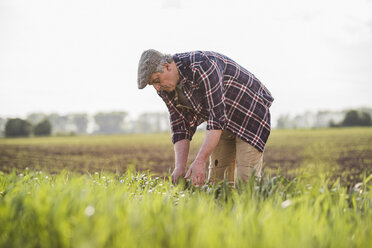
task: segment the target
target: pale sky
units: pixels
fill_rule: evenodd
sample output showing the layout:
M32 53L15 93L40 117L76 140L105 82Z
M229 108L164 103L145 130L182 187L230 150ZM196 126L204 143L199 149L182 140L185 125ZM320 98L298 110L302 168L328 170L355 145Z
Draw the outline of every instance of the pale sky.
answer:
M166 107L153 88L137 89L137 64L142 51L151 48L170 54L195 50L213 50L229 56L259 78L271 92L275 98L271 111L274 125L279 115L285 113L295 114L306 111L329 110L340 110L352 107L372 107L372 0L256 0L252 1L236 0L138 0L134 1L112 0L0 0L0 117L23 117L32 112L57 113L61 114L83 112L93 114L99 111L126 111L135 116L142 112L167 111Z

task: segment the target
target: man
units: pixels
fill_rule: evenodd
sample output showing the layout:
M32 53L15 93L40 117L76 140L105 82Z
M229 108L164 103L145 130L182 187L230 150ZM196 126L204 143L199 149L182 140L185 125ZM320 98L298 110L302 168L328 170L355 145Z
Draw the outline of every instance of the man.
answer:
M192 179L192 183L201 186L205 180L205 171L206 163L210 157L208 181L214 183L225 179L230 182L235 182L234 171L240 180L245 181L254 173L258 177L261 172L264 148L270 133L270 114L269 109L274 99L264 85L252 74L231 59L219 53L203 51L199 51L175 54L171 56L152 49L143 52L140 59L138 69L138 88L142 89L147 85L152 85L163 100L168 108L170 115L172 138L175 150L175 168L172 174L172 183L177 183L180 176ZM205 121L207 122L207 129L204 141L195 159L186 173L186 166L190 143L198 125Z

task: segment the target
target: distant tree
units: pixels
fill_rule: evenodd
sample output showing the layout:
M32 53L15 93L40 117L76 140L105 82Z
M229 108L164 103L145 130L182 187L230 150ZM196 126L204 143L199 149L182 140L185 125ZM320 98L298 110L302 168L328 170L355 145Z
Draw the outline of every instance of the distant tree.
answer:
M20 119L21 118L17 118L13 119L9 119L6 123L5 128L5 136L8 137L22 137L29 136L31 133L32 129L32 125L28 121Z
M47 119L45 119L37 124L34 128L34 135L37 136L49 136L51 134L52 128L50 121Z
M32 124L35 125L40 122L44 120L45 118L46 120L46 115L42 113L32 113L28 115L26 119L28 121Z
M329 111L319 111L316 113L314 127L316 128L320 128L329 126L329 124L331 116L331 112Z
M283 115L279 116L278 120L277 121L277 128L282 129L288 128L292 128L293 127L292 122L288 114L287 115Z
M347 112L344 119L342 123L342 126L370 126L371 124L371 117L369 113L363 112L359 112L356 110L351 110Z
M3 137L5 129L4 131L5 128L6 119L5 121L5 119L0 117L0 137Z
M359 121L359 119L358 112L355 110L351 110L347 112L344 119L342 123L343 126L357 126Z
M169 114L166 112L156 112L154 113L144 113L139 116L138 117L136 121L132 131L136 133L153 133L157 132L170 131Z
M95 122L98 127L98 129L95 133L108 134L123 133L124 131L124 119L126 118L127 114L126 112L113 112L109 113L98 113L94 116Z
M360 125L363 126L371 126L372 124L372 122L370 114L365 112L361 112L360 115Z
M87 132L88 122L88 118L87 114L73 114L69 115L70 118L72 123L74 124L76 128L76 132L79 134L86 134Z
M150 123L149 113L144 113L137 117L134 133L135 132L138 133L150 133L153 131L152 128L153 127Z
M69 125L68 118L67 116L61 116L58 114L54 113L49 115L48 114L47 119L50 121L53 128L53 133L67 133L74 130L69 129Z

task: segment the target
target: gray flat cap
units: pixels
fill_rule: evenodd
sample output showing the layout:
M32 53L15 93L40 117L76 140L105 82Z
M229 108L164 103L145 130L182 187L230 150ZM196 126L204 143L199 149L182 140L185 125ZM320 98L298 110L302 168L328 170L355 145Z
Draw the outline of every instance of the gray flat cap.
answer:
M152 73L154 73L164 56L163 54L153 49L150 49L143 52L139 61L138 68L138 77L137 81L139 90L140 89L142 89L149 83Z

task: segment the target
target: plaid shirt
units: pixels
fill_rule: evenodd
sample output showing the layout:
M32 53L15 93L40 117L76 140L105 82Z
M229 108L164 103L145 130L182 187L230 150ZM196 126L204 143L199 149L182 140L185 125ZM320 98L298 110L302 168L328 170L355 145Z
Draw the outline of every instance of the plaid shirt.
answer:
M222 130L227 129L259 150L263 152L265 145L270 133L270 115L269 108L274 100L270 93L262 83L252 74L229 58L219 53L203 51L192 52L175 54L173 57L179 72L181 84L185 95L191 104L192 108L180 105L177 96L176 91L169 93L165 91L159 91L158 94L165 102L169 110L172 133L172 142L175 143L180 140L185 139L191 140L197 128L202 122L207 121L207 130Z

